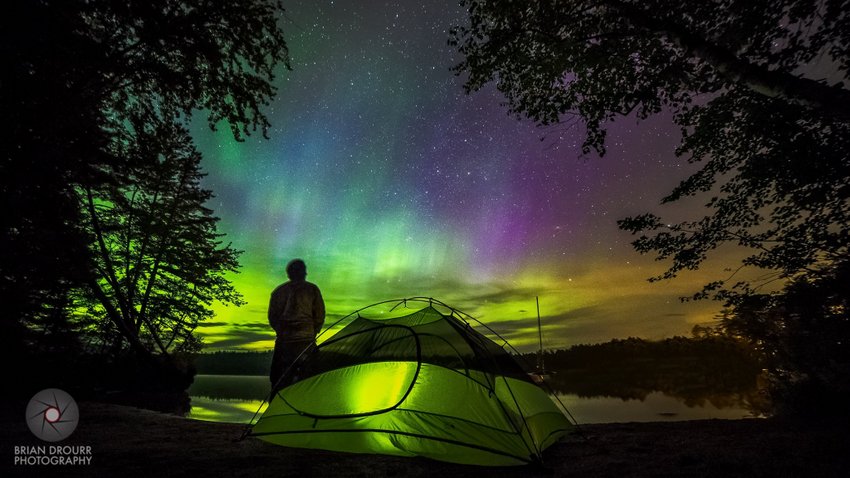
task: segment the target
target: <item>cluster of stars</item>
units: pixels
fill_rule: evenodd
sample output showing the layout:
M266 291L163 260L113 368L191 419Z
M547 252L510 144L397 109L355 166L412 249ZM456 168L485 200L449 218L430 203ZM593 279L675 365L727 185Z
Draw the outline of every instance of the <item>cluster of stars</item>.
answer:
M466 20L455 1L403 2L307 1L288 2L284 25L294 61L294 72L281 74L278 97L273 107L271 141L254 138L237 144L224 132L212 133L199 126L193 131L205 156L206 185L216 193L215 210L222 219L221 228L242 254L243 273L232 279L249 301L248 309L219 311L225 321L262 323L268 291L281 280L282 264L295 255L307 260L311 276L323 289L331 312L344 314L371 301L404 295L444 294L470 301L498 289L503 304L519 298L510 291L535 289L554 317L567 317L576 307L596 308L592 316L600 321L595 333L576 327L575 336L552 339L572 343L641 334L640 315L652 314L653 301L663 304L678 292L659 288L655 298L645 284L646 270L610 272L603 267L629 267L623 258L640 259L630 249L628 236L616 229L616 219L654 209L660 199L684 175L673 153L679 134L666 117L637 124L632 117L611 124L606 157L581 157L582 128L559 125L542 128L508 114L494 86L466 96L462 79L450 70L460 57L447 43L449 28ZM607 298L623 296L624 290L648 295L633 330L605 330L605 319L628 311L621 305L610 305ZM227 330L202 329L212 346ZM678 323L664 329L676 334L689 329L690 325ZM489 312L485 305L482 313L494 320L510 319Z

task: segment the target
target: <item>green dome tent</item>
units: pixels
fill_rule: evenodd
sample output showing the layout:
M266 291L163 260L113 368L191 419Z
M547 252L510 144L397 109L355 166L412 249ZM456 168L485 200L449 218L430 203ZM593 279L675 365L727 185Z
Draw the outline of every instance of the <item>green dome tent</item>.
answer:
M351 322L317 347L308 349L297 363L283 375L286 386L272 395L268 407L249 433L278 445L339 451L425 457L456 463L488 465L519 465L539 461L543 451L571 429L572 424L544 390L534 383L508 352L473 328L463 317L467 316L432 299L403 299L396 305L425 302L424 307L408 315L389 319L367 318L361 315L370 307L359 310ZM448 314L437 310L435 305L449 309Z

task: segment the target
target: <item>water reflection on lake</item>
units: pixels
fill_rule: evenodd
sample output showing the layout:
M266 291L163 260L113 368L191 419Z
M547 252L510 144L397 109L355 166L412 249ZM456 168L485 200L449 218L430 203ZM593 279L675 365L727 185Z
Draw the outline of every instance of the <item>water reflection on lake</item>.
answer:
M265 409L266 404L261 400L215 399L207 397L201 397L191 396L191 409L187 417L195 419L209 421L235 423L249 423L256 412L260 410L259 416Z
M658 421L670 421L717 418L722 419L736 419L754 416L746 407L746 401L733 396L719 401L716 395L702 400L686 400L666 395L660 392L652 392L639 399L625 399L605 396L583 397L572 394L559 394L559 398L579 424L588 423ZM248 423L261 406L269 391L268 376L198 375L189 390L192 408L187 417L201 420L237 423Z
M588 423L638 422L659 421L675 421L705 419L738 419L752 417L752 412L738 405L717 406L707 401L700 405L694 404L687 404L679 399L664 394L660 392L652 392L642 399L624 399L613 397L580 397L576 395L558 395L562 402L579 424Z

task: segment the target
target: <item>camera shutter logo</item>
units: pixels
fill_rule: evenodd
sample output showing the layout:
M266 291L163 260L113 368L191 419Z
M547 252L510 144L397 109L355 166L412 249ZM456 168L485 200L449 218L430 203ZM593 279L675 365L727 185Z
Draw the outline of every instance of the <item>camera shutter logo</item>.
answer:
M79 420L79 412L77 404L71 396L63 390L51 388L40 391L31 398L26 410L26 418L28 426L34 435L42 440L49 442L58 442L70 436L76 428Z

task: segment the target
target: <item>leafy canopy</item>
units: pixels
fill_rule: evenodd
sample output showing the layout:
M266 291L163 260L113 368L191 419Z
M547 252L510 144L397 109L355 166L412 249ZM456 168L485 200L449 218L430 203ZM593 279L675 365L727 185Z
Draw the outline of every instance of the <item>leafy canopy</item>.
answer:
M0 321L0 335L6 347L26 347L39 341L28 336L45 319L67 313L69 299L82 289L112 281L101 248L95 246L87 195L91 193L105 224L140 224L141 210L126 207L116 198L137 189L145 194L155 194L142 175L165 175L165 162L172 171L181 171L181 162L190 176L197 174L197 163L185 127L195 110L204 111L211 128L226 122L238 140L257 131L265 135L270 125L264 110L275 94L274 79L280 67L289 68L289 52L279 24L284 11L278 0L205 1L201 0L129 1L93 0L46 0L22 3L0 17L0 104L4 153L0 166L0 199L4 205L0 242L0 291L7 308L7 318ZM183 272L195 274L195 279L214 280L198 270L210 260L211 230L200 201L194 201L195 211L185 213L206 224L191 234L203 240L197 245L180 238L186 257L169 256ZM217 274L230 268L233 257L221 257L210 273ZM127 284L118 282L102 303L119 302L117 291ZM154 231L131 230L135 240L158 234ZM131 343L138 334L113 322ZM175 297L202 304L178 287ZM181 277L161 267L160 279ZM100 234L111 241L118 232L104 229ZM216 246L217 254L227 256L234 251ZM150 301L146 313L161 312ZM132 315L124 303L123 317ZM207 289L205 298L217 294ZM216 290L227 295L222 284ZM133 153L146 149L147 155Z
M214 301L237 305L245 303L224 274L238 271L237 251L221 244L216 228L217 219L205 205L213 194L199 185L203 175L198 168L202 156L194 147L187 131L181 126L166 122L162 124L140 124L133 137L119 153L134 164L118 184L108 184L98 188L88 187L78 192L85 205L84 223L98 275L78 296L76 306L86 308L87 315L97 318L100 326L85 332L96 343L113 352L121 349L124 341L135 347L160 353L200 351L201 341L193 334L199 323L214 316L210 307Z
M633 114L642 119L663 110L672 112L684 138L676 153L701 167L663 199L664 203L695 195L708 196L706 216L670 225L651 213L621 220L620 228L639 235L633 246L639 251L672 261L668 271L654 279L675 277L682 269L697 269L715 247L731 242L751 250L741 266L770 269L774 275L759 283L725 278L709 284L696 296L732 300L755 293L758 287L773 279L818 273L848 259L850 212L850 105L850 0L719 0L681 3L670 0L592 0L520 2L505 0L464 0L470 22L453 30L450 42L465 57L455 71L467 75L466 90L474 91L491 82L505 95L510 111L545 124L582 120L587 129L583 150L605 155L605 125L618 116Z

